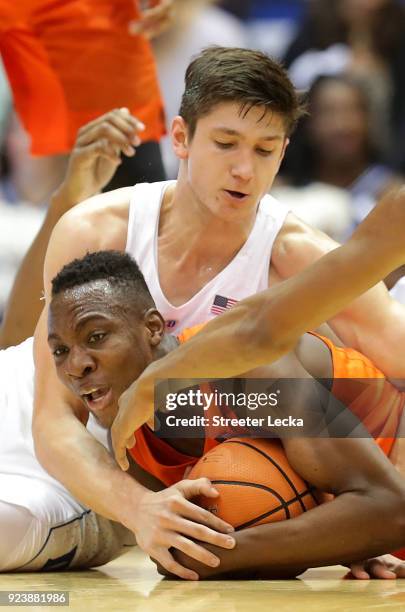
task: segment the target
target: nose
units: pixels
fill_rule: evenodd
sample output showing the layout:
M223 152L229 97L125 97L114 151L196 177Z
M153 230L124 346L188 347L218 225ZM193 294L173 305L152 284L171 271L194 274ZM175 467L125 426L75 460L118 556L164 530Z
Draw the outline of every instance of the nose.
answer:
M239 149L234 159L232 164L231 173L234 178L240 179L246 182L252 179L254 175L254 163L251 152Z
M80 347L72 347L69 353L65 368L67 375L72 378L82 378L91 373L95 370L96 364L90 353Z

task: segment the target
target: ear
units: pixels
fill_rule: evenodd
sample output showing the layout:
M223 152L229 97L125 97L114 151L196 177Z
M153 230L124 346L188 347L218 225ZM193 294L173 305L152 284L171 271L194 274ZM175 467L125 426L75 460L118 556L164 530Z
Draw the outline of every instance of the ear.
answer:
M188 130L187 125L184 119L180 116L176 116L172 122L171 131L171 135L172 145L174 152L178 158L182 160L187 159L188 155Z
M144 322L148 335L148 339L151 347L157 347L162 340L165 334L165 322L163 318L159 312L154 308L152 308L147 310L144 314Z

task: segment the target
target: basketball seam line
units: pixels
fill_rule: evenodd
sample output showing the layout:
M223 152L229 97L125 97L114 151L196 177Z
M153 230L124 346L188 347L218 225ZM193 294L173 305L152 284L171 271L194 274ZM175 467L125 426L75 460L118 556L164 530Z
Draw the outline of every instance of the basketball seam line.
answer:
M263 451L257 448L251 444L244 442L228 440L223 443L226 444L239 444L247 447L257 452L267 459L274 467L276 467L283 476L297 497L299 498L299 493L295 486L291 480L281 467L277 464L278 463ZM299 502L303 511L306 511L305 505L303 503L301 499L298 499Z
M212 484L235 485L248 486L261 489L273 494L280 502L279 506L252 519L236 527L235 530L240 530L249 526L283 509L286 515L286 520L290 520L291 516L288 506L289 506L296 502L300 503L301 499L302 498L308 495L312 495L310 489L307 489L293 498L287 501L282 498L278 492L264 485L249 482L222 480L211 480ZM304 503L304 512L308 511Z

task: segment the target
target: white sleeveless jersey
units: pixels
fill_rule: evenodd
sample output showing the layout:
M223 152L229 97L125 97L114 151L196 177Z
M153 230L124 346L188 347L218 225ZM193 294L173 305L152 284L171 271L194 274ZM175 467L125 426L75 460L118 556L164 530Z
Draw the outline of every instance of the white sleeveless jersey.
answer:
M165 318L168 332L177 333L184 329L209 320L233 306L237 302L268 287L268 279L272 248L277 235L282 226L289 211L286 207L269 195L264 196L259 205L255 223L247 240L233 260L215 277L183 305L177 307L170 304L161 289L157 267L157 244L160 208L165 190L173 181L138 184L133 189L130 204L126 251L135 259L143 274L157 308Z
M30 338L19 345L0 351L0 499L7 502L25 506L25 500L30 496L29 492L32 488L32 498L35 498L35 490L39 480L50 485L56 489L61 497L72 502L76 511L82 511L83 507L73 501L71 496L64 487L44 470L35 456L32 432L32 415L33 411L34 381L33 338ZM24 480L24 486L15 486L14 476L22 476Z
M6 558L0 558L0 572L15 569L26 571L91 567L106 563L126 550L126 546L133 545L134 541L131 533L123 527L99 516L82 505L56 480L44 470L35 456L32 432L34 377L33 338L30 338L19 345L0 351L0 531L4 528L2 510L5 504L10 504L9 511L16 506L27 509L29 521L21 534L21 539ZM103 442L99 435L97 429L93 427L91 432ZM13 527L7 523L7 529Z

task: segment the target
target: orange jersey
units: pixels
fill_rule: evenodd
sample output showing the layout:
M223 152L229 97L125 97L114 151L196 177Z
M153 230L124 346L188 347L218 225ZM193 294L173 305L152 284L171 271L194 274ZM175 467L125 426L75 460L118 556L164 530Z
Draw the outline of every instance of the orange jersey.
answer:
M138 465L161 481L167 486L174 484L183 479L186 468L192 466L197 462L199 458L186 455L173 448L166 442L162 439L158 438L148 426L145 425L135 432L136 445L129 452ZM188 329L186 329L177 336L180 343L184 343L199 332L204 324ZM220 443L215 440L205 437L203 454Z
M26 129L30 135L32 153L42 155L65 153L72 149L78 129L87 122L115 108L127 107L145 124L146 130L140 135L143 141L158 140L164 134L164 117L155 64L149 40L142 36L130 36L127 23L140 17L133 0L19 0L15 2L0 0L0 51L12 89L16 108Z
M354 349L337 347L327 338L314 334L324 342L330 350L333 367L333 380L332 393L357 416L365 427L375 439L377 443L386 455L390 454L400 422L405 402L405 394L396 389L385 377L383 373L365 356ZM374 381L369 385L363 384L366 378ZM364 379L358 383L354 379Z
M372 363L369 359L354 349L337 347L327 338L314 334L328 346L331 354L334 380L331 392L356 415L373 437L386 455L390 453L405 403L405 395L397 390ZM186 468L195 464L198 458L183 454L171 447L167 442L157 437L149 427L143 426L135 434L136 444L129 452L138 465L168 486L172 485L182 479ZM359 395L358 384L351 385L348 379L381 379L381 386L373 384ZM178 337L180 343L185 342L199 332L205 325L200 325L184 330ZM204 443L204 453L219 444L218 441L207 436Z

